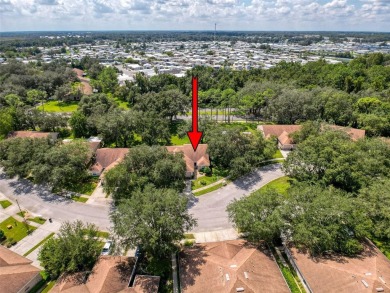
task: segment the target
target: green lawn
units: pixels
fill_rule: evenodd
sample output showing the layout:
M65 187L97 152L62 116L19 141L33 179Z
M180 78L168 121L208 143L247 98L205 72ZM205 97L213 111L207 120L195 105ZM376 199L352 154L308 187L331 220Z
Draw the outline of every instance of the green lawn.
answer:
M73 200L75 201L84 203L88 201L88 198L80 197L76 196L73 196L72 199Z
M43 110L47 112L73 112L77 110L78 106L78 102L68 102L68 103L56 101L49 101L38 107L39 110Z
M41 217L33 217L35 218L30 218L26 219L29 221L33 221L34 222L42 225L42 223L43 225L46 221L47 220ZM25 212L20 212L16 214L19 215L19 216L24 218L24 216Z
M213 174L212 176L204 176L200 177L195 180L192 181L192 190L195 190L204 187L213 183L223 178L224 177L217 176Z
M23 255L23 256L27 256L28 255L40 246L54 235L56 233L51 232L53 233L51 233L37 244L29 250L24 254Z
M109 232L99 231L98 232L98 237L104 238L108 239L109 235L110 235Z
M119 108L123 109L128 110L129 108L128 102L120 100L119 98L116 98L114 99L117 104Z
M194 234L193 234L187 233L189 234L184 234L184 239L195 239Z
M92 177L92 176L85 182L81 182L78 184L68 188L66 188L70 191L76 192L80 194L89 195L87 196L91 195L97 186L99 179L98 177Z
M29 292L30 293L35 293L39 292L43 293L47 293L53 288L56 283L56 280L51 280L50 276L44 271L41 271L40 273L42 277L42 280L33 287Z
M15 241L19 241L28 235L26 224L18 221L14 218L13 217L9 217L4 221L0 224L0 230L3 230L7 239L11 238ZM29 230L32 231L36 229L35 227L28 225ZM7 228L8 225L12 225L12 228L10 229Z
M179 122L173 121L175 122L171 122L169 126L171 137L171 144L174 145L178 145L191 144L187 135L183 135L185 136L181 138L179 136L179 130L182 125L186 123L184 122Z
M280 269L283 275L283 276L287 283L292 293L304 293L305 291L296 273L290 265L289 264L286 268L283 264L281 260L277 254L274 247L271 247L271 250ZM288 264L288 262L285 256L284 259Z
M179 136L177 135L172 135L171 137L171 141L172 145L179 145L190 144L190 140L189 140L188 136L184 136L183 138L179 138Z
M0 205L1 205L3 209L5 209L13 204L9 201L7 200L2 200L1 202L0 200Z
M389 260L390 258L390 241L386 241L377 239L371 239L378 248Z
M283 158L284 158L280 150L278 149L275 153L272 158L274 159Z
M205 189L198 192L194 192L194 194L195 196L199 196L209 193L218 189L222 187L223 185L224 184L221 183L217 184L211 187Z
M279 193L285 195L287 195L287 191L290 186L290 180L291 180L288 176L284 176L284 177L279 178L272 181L267 184L258 190L262 190L264 191L268 189L273 189L277 191Z

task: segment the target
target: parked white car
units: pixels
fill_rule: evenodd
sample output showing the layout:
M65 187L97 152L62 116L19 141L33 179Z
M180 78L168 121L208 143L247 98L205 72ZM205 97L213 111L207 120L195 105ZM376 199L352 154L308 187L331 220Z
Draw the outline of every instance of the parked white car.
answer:
M111 252L110 251L112 245L112 241L110 240L108 240L105 244L102 250L101 255L107 255Z

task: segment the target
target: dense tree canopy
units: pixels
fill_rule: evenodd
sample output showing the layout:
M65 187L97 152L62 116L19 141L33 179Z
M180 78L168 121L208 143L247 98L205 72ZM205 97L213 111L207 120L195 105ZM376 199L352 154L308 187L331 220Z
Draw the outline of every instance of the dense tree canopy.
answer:
M52 278L57 278L64 273L73 273L77 272L90 271L94 265L101 251L101 245L98 240L98 230L96 226L92 224L83 224L80 220L72 223L68 222L63 223L57 236L58 237L51 237L42 247L39 252L38 259L46 272L48 272Z
M300 249L307 250L313 255L317 255L332 252L354 255L362 251L363 247L360 242L370 235L373 226L364 206L361 205L359 200L344 192L331 187L324 188L317 185L300 184L289 189L287 197L272 190L258 191L246 198L232 202L228 207L229 217L241 231L247 234L249 239L256 242L260 240L275 241L281 237L295 245Z
M23 178L28 177L37 183L47 183L56 189L68 188L78 184L88 177L87 168L91 155L87 144L77 141L66 144L55 144L46 139L14 138L0 141L0 164L4 169L5 173L10 177L19 176Z
M171 188L181 192L184 187L185 164L181 153L175 154L168 153L167 148L155 146L153 147L143 146L138 146L131 149L123 161L117 166L106 173L104 180L104 188L106 192L112 195L115 200L118 200L132 197L134 192L139 189L142 190L149 184L153 184L156 188Z
M384 142L379 139L371 139L361 140L357 142L352 141L346 133L328 129L316 135L309 136L306 140L299 144L296 150L289 155L284 164L284 170L286 174L301 181L305 181L327 185L333 185L347 191L357 191L362 187L370 185L371 182L380 178L387 178L390 174L390 148Z
M157 189L149 185L142 190L138 190L133 193L131 198L123 199L112 214L112 218L114 225L114 232L121 237L125 245L129 245L134 248L140 245L143 250L154 257L169 257L171 253L175 250L175 245L184 237L184 233L193 228L196 222L188 213L187 208L187 198L178 194L177 190L169 189Z
M249 172L263 160L270 159L276 150L275 144L271 141L266 141L260 133L254 132L246 132L240 127L227 127L216 125L206 131L204 140L208 145L208 150L214 164L219 167L230 170L230 176L237 177Z

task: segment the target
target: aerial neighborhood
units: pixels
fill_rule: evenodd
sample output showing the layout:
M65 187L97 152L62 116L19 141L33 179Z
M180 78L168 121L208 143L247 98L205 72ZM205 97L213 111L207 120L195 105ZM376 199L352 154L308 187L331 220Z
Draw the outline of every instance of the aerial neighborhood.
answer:
M107 32L36 32L25 35L0 35L0 113L0 293L39 292L133 293L274 292L343 292L390 292L390 38L388 34L321 32L312 33L252 32ZM201 131L201 142L195 144L188 132ZM194 88L194 76L200 83Z

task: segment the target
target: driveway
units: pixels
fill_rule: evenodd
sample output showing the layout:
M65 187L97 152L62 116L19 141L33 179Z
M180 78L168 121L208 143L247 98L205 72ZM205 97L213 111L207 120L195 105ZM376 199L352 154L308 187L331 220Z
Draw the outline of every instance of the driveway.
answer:
M221 230L228 231L232 229L232 223L229 222L226 210L227 205L234 199L238 199L262 187L271 181L284 176L280 164L273 164L260 168L254 172L227 185L215 191L196 198L190 203L189 211L198 221L198 226L194 228L192 232L197 233L207 232Z
M0 170L0 192L13 201L19 200L18 201L22 209L26 209L30 211L34 214L42 215L45 218L51 218L58 222L73 221L78 219L87 222L96 224L100 230L108 231L111 226L109 218L109 212L112 206L110 205L98 205L79 203L53 194L43 187L35 185L28 181L23 179L8 179Z

